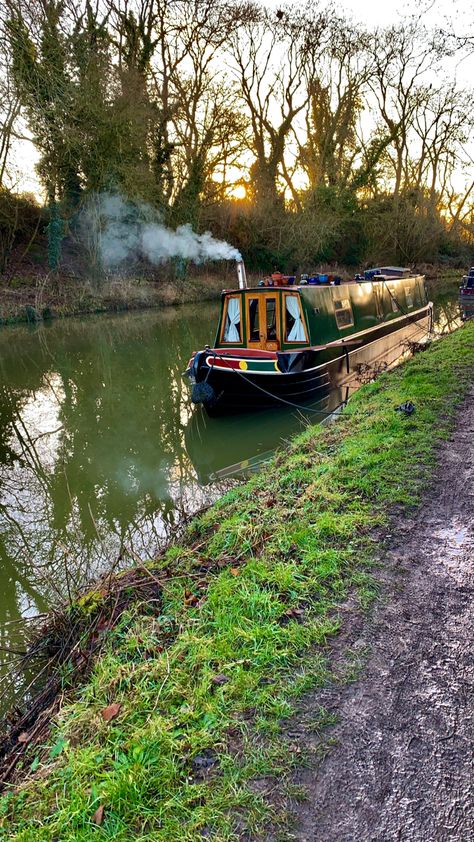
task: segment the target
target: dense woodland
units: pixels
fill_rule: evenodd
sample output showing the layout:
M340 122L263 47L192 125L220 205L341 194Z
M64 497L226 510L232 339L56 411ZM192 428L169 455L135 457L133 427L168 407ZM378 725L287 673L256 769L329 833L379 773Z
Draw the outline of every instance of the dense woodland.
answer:
M473 46L444 30L425 30L422 14L387 30L368 31L315 2L268 8L261 3L200 0L5 0L1 11L0 104L0 271L9 283L21 263L38 263L53 275L102 276L99 247L101 196L118 194L125 198L132 226L140 217L159 219L172 228L184 223L228 241L241 250L251 268L295 268L331 263L352 265L381 261L416 263L426 261L465 262L471 258L474 245L473 93L464 86ZM45 196L44 206L16 191L16 143L23 136L31 137L40 155L38 170Z

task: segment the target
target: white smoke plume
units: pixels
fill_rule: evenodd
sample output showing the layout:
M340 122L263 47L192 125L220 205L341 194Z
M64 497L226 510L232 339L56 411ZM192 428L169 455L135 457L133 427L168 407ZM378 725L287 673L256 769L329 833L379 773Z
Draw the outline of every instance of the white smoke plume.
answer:
M98 212L100 228L99 247L103 265L111 269L118 267L126 262L132 262L144 258L154 264L163 263L174 257L184 258L198 264L213 260L242 260L238 250L226 242L215 239L208 231L202 234L195 233L190 225L181 225L175 230L167 228L160 220L156 211L144 203L133 203L126 200L119 194L106 193L100 195L98 203Z

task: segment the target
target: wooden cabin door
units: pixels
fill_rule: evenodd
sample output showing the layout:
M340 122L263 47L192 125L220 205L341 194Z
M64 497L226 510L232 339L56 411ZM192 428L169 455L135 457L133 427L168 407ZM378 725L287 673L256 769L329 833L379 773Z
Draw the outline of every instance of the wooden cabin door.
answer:
M280 333L280 296L274 292L260 292L252 296L247 296L247 331L248 347L274 351L279 349L281 340Z

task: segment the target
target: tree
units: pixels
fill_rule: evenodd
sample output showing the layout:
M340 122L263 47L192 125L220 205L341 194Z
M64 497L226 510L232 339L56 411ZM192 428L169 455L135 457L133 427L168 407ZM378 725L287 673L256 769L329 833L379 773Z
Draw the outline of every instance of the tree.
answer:
M64 0L45 0L32 6L24 6L22 0L7 0L11 18L6 22L12 56L12 72L18 96L24 107L35 143L41 154L39 172L47 190L48 200L52 204L64 195L73 200L79 189L79 167L67 128L74 97L74 87L68 73L68 53L66 41L60 25L64 9ZM36 42L32 35L36 30ZM40 13L37 19L34 12Z
M247 15L232 40L231 48L242 101L249 113L251 132L249 150L254 158L250 171L251 187L256 201L264 207L280 205L283 200L278 181L285 167L285 153L289 136L299 115L303 112L311 96L309 84L327 28L327 15L306 8L301 11L293 8L274 14L255 5L248 5ZM292 190L291 179L286 181Z
M348 31L346 21L338 19L330 27L330 41L327 49L316 66L314 75L309 81L309 97L305 116L306 130L304 143L299 140L299 133L295 131L295 138L299 148L299 161L306 174L311 191L322 185L331 186L348 186L360 159L363 144L358 134L358 121L366 105L367 85L373 71L368 35L356 27Z
M0 188L4 187L8 174L8 164L11 151L12 143L18 135L16 129L21 110L19 98L15 91L11 75L11 68L7 60L0 63L0 174Z
M157 94L162 97L165 87L168 99L162 101L162 114L168 109L169 117L168 141L172 137L173 179L169 198L173 205L172 217L176 221L198 223L200 206L216 200L222 190L226 168L236 162L243 148L247 119L240 113L236 91L219 67L219 56L239 21L239 11L228 4L213 0L187 1L171 4L179 31L176 36L168 26L168 32L172 34L166 46L162 43L156 70ZM168 67L162 63L165 57Z
M427 31L422 27L419 19L413 19L408 22L373 33L372 46L374 72L370 77L370 85L376 100L378 116L388 131L391 141L386 148L388 157L392 170L392 193L396 199L404 187L410 184L411 172L410 158L411 134L416 113L422 105L420 98L420 87L428 71L433 69L444 53L444 39L440 33Z

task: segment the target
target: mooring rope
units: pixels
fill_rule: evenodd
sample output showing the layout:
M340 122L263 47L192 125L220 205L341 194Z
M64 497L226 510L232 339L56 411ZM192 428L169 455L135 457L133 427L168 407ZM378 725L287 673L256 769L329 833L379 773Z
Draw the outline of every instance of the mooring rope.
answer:
M401 313L406 316L410 316L410 312L403 308L398 300L392 292L388 286L386 280L383 280L383 284L384 284L391 298L394 302L398 308ZM435 330L434 326L433 313L433 308L431 308L430 315L430 323L428 333L433 337L441 337L447 335L442 332Z
M388 285L385 279L384 278L383 283L387 290L391 298L394 302L398 308L401 313L406 316L410 315L409 311L404 310L397 299L388 286Z

